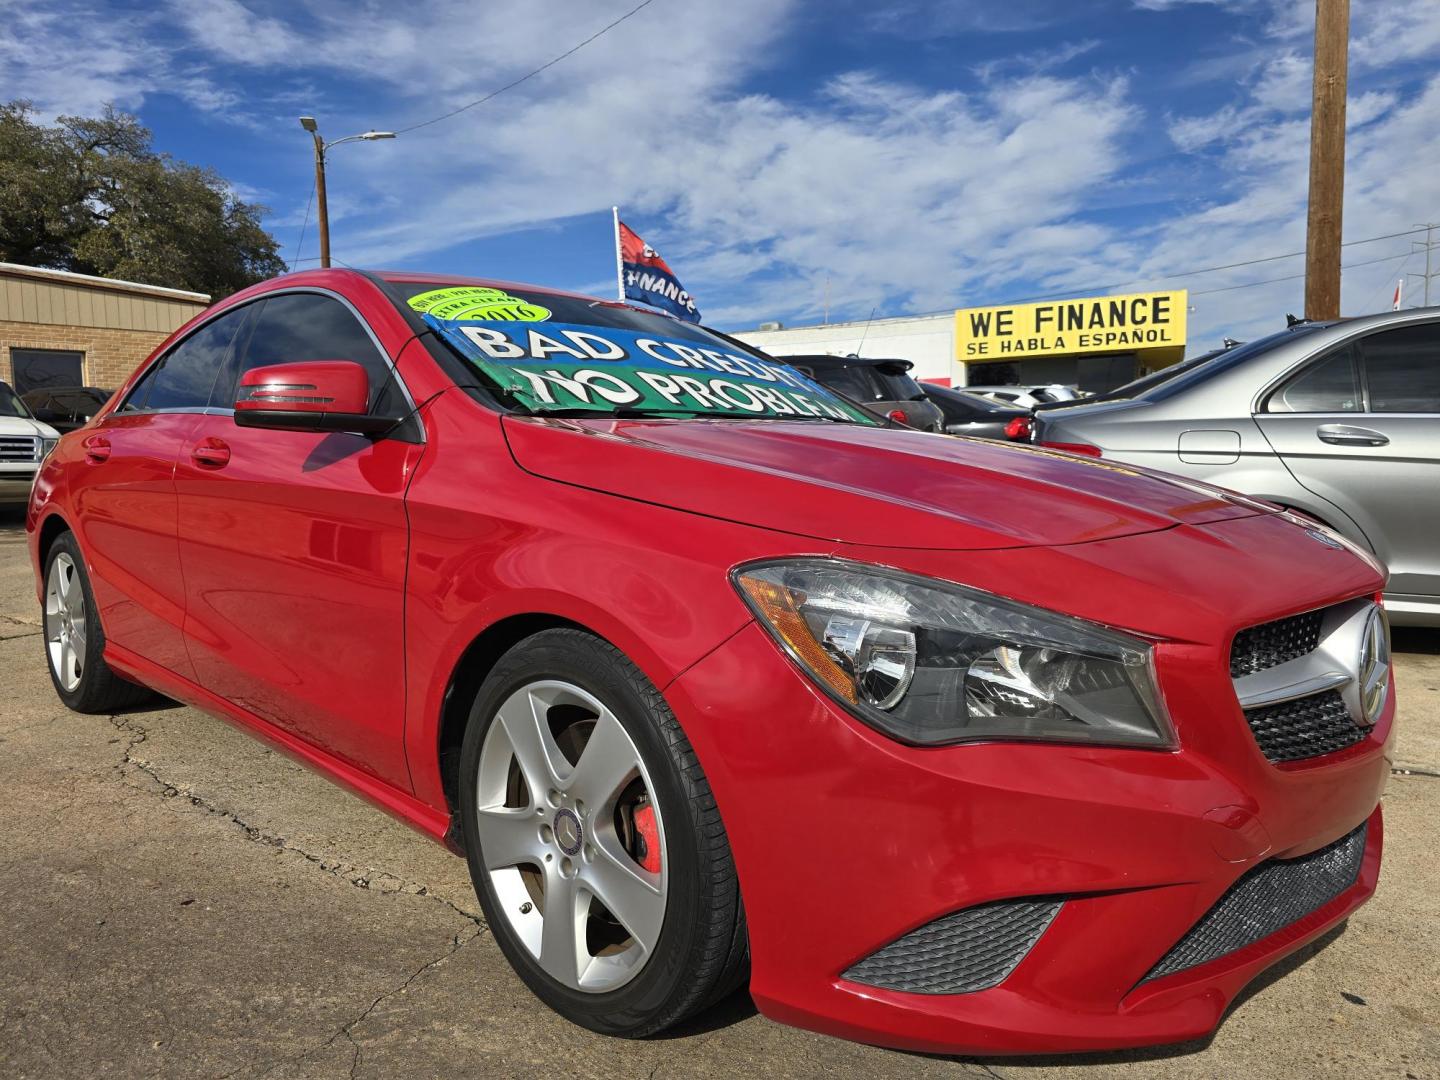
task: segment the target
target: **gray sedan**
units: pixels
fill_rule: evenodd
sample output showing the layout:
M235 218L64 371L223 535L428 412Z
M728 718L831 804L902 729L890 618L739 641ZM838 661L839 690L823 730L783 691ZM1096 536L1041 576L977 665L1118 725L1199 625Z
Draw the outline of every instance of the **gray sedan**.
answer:
M1037 411L1035 442L1185 475L1269 500L1317 519L1377 555L1391 570L1385 599L1393 623L1440 626L1440 308L1433 307L1326 323L1304 323L1227 351L1132 398Z

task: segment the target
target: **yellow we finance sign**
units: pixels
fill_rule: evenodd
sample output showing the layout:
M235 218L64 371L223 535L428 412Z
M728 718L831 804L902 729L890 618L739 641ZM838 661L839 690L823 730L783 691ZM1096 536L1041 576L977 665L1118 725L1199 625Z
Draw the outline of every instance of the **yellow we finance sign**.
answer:
M1116 352L1183 347L1186 339L1188 291L1173 291L1075 299L956 310L956 359L965 363L1065 354Z

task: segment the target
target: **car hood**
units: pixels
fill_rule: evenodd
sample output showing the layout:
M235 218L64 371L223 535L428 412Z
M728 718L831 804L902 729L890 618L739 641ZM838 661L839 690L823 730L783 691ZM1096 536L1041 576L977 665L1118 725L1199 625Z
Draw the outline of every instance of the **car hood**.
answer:
M1254 515L1272 509L1218 489L1127 466L1024 446L894 429L809 421L585 420L506 416L503 427L517 465L536 476L636 500L830 542L908 548L985 549L1073 544Z
M59 439L59 433L48 425L26 417L0 416L0 435L11 435L38 436L44 439Z

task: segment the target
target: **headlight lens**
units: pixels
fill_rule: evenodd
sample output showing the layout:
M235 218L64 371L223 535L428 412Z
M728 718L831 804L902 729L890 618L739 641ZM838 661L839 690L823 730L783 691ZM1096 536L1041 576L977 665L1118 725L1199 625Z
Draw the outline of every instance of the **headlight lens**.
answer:
M1155 681L1151 643L1109 628L953 584L866 565L826 559L794 559L747 566L735 571L735 584L764 627L827 693L864 721L899 740L926 745L983 740L1043 740L1145 747L1173 747L1173 736Z
M58 444L58 439L42 438L40 446L40 461L44 461L55 448Z

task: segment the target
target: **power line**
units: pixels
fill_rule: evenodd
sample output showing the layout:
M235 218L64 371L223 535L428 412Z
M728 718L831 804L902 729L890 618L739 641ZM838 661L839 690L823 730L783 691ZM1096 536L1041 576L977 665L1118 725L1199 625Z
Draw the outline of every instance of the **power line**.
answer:
M1264 257L1227 264L1189 270L1173 274L1152 276L1091 288L1090 292L1105 293L1130 285L1169 280L1272 262L1305 255L1304 251ZM1343 242L1342 247L1354 246L1426 232L1424 227L1364 238ZM999 306L1072 298L1077 295L1077 290L1073 288L1064 291L1027 297L1007 302ZM881 318L903 317L912 318L953 313L954 306L941 309L907 314L903 316L882 316ZM1231 286L1206 292L1220 291L1300 278L1302 274L1267 281ZM1352 264L1357 266L1370 264Z
M1430 306L1430 282L1440 271L1432 272L1431 268L1432 264L1431 256L1433 251L1440 246L1440 242L1434 241L1431 236L1432 231L1440 226L1433 223L1427 223L1420 227L1426 234L1425 240L1420 242L1412 241L1412 254L1422 249L1425 253L1425 269L1423 273L1414 273L1405 275L1420 278L1423 284L1423 295L1422 306Z
M1302 251L1251 259L1233 263L1201 268L1163 275L1130 280L1099 287L1099 291L1105 292L1149 281L1161 281L1239 268L1303 256L1306 251ZM1346 247L1413 235L1427 230L1424 227L1345 242L1341 246ZM1073 290L1028 298L1012 303L1025 303L1066 297L1074 294Z
M1286 276L1192 292L1190 296L1199 296L1234 290L1250 288L1281 282L1301 279L1305 277L1304 273ZM1341 270L1346 270L1393 261L1397 259L1408 258L1409 253L1398 253L1381 258L1343 265Z
M476 100L434 118L396 130L395 135L402 135L443 121L485 103L541 73L572 55L651 4L654 0L643 1L586 39L537 68Z
M1414 254L1413 248L1410 253L1404 256L1404 261L1401 262L1394 272L1398 276L1403 278L1405 270ZM1390 286L1390 280L1388 279L1382 282L1380 290L1375 296L1373 303L1379 303L1383 301L1384 293Z
M315 182L312 178L312 185L301 228L289 269L292 273L300 260L300 256L311 207L316 191Z

